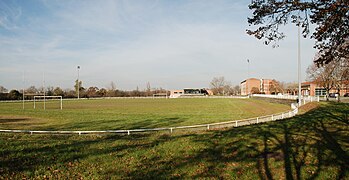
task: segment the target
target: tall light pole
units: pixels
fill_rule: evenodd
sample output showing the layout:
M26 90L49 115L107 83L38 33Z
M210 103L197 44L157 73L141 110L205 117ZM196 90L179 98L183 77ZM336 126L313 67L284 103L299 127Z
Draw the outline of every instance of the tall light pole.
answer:
M251 60L247 59L248 69L248 75L246 81L246 92L249 97L250 92L248 90L248 80L250 76L250 66L249 65L250 61Z
M250 68L249 63L250 65L250 61L251 60L247 59L248 67L248 77L247 78L251 77L250 76Z
M45 76L43 71L43 87L44 101L44 110L46 110L46 96L45 93L46 95L45 88Z
M301 56L300 39L301 34L300 23L300 14L298 14L298 107L301 106Z
M77 71L78 75L77 82L77 88L78 100L79 98L79 92L80 90L79 83L80 85L79 80L79 74L80 66L77 66Z
M22 97L23 103L22 104L22 108L24 111L25 107L25 103L24 105L25 101L25 72L23 72L23 87L22 92L23 90L22 94L23 92Z

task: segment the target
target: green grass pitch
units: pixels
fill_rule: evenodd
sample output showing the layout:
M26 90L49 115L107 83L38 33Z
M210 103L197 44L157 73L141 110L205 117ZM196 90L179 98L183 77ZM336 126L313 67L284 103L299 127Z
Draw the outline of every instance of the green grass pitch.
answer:
M42 130L105 130L128 129L170 127L211 123L242 119L277 113L289 110L290 106L286 104L273 103L261 100L251 99L103 99L95 100L65 100L63 103L63 110L59 110L60 101L50 101L46 102L46 110L43 109L43 102L36 102L36 109L33 109L33 102L25 102L25 110L22 110L22 102L12 103L0 103L0 129L19 129Z

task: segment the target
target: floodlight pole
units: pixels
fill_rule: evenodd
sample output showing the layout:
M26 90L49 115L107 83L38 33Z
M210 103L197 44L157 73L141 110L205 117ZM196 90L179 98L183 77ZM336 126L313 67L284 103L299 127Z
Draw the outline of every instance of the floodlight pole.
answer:
M251 60L247 59L248 69L248 75L246 81L246 92L249 97L250 92L248 90L248 80L250 77L250 61Z
M80 95L79 94L80 89L79 84L79 74L80 66L77 66L77 71L78 75L77 82L77 90L78 98L78 100Z
M23 101L22 106L23 111L25 108L25 91L24 93L25 89L25 74L23 71L23 87L22 92L23 90L22 95L23 96L22 99Z
M43 74L43 86L44 100L44 110L46 110L46 100L45 93L46 95L45 90L45 80L44 71Z
M300 39L300 16L298 13L298 107L301 106L301 56Z

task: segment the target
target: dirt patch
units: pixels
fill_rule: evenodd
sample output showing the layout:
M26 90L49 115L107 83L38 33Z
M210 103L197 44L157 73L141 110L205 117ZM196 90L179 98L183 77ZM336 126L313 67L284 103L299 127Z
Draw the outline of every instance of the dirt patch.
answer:
M303 114L314 109L319 108L320 104L317 102L312 102L308 103L304 105L299 108L300 114Z
M0 116L0 124L16 123L23 122L23 121L27 121L30 119L26 117L12 117Z

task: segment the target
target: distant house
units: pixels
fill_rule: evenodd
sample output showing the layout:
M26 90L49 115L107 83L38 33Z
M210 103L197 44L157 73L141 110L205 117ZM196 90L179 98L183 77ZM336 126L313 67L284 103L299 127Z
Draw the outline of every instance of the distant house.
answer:
M200 96L213 95L212 91L208 90L204 88L198 89L200 88L186 88L182 90L171 90L170 93L170 98L177 98L181 96Z
M241 95L246 95L255 93L256 94L271 94L271 88L273 84L274 81L270 79L264 79L250 78L245 80L240 83Z

